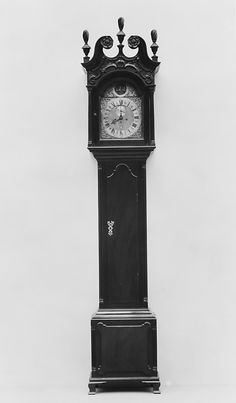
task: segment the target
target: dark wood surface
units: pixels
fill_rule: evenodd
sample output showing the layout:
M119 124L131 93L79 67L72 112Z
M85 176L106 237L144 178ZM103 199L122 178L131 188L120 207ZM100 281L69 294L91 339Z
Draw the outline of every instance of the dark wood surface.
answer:
M145 204L146 196L145 185L146 181L145 162L141 161L126 161L122 162L116 161L111 162L101 162L99 166L99 228L100 274L99 278L100 288L100 308L138 308L147 306L146 254L146 208ZM113 222L112 234L109 235L108 220Z
M155 394L159 389L160 383L157 370L156 351L156 317L147 309L136 310L132 309L130 311L126 310L99 310L93 317L91 321L92 337L92 370L89 385L96 388L113 387L115 386L126 387L134 386L139 387L151 387L155 388Z
M89 392L93 395L98 387L132 387L139 388L152 387L155 394L159 392L160 382L157 370L157 332L156 317L148 310L147 287L147 247L146 224L146 160L155 147L154 124L154 109L153 96L155 88L155 75L160 65L156 53L158 48L156 30L151 31L153 57L149 58L145 41L139 36L132 35L128 39L128 47L138 50L134 56L128 57L123 53L125 33L123 32L124 24L123 18L118 19L118 54L109 58L103 51L113 46L113 39L109 36L103 36L97 40L92 58L90 60L89 32L84 30L83 36L84 42L83 51L85 56L82 64L87 73L87 86L89 99L88 108L88 147L98 162L99 235L99 309L91 320L92 369L89 385ZM101 125L101 110L100 103L105 91L119 81L135 89L135 93L141 100L141 134L138 138L107 139L100 135Z

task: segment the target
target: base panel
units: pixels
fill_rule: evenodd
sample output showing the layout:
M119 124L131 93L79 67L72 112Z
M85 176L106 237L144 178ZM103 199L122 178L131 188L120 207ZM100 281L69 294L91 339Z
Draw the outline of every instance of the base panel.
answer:
M157 362L156 341L157 331L156 318L154 314L147 309L141 309L139 310L111 310L107 311L103 310L99 310L92 318L91 322L92 338L92 370L89 385L90 394L95 394L97 388L121 388L130 388L135 389L152 387L154 393L159 393L160 382L157 370Z

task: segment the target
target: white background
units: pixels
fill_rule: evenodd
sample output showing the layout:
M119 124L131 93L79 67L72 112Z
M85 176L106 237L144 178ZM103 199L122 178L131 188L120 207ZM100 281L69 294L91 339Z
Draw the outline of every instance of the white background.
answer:
M235 250L236 232L236 180L235 67L235 6L233 0L137 0L101 1L57 0L0 0L0 273L0 387L80 387L82 394L86 395L90 366L90 316L98 307L97 168L95 158L87 151L87 101L86 76L80 64L82 60L82 30L89 29L92 49L97 38L107 34L116 39L118 17L124 16L126 38L133 34L141 35L151 46L150 31L155 27L158 32L160 69L157 79L155 107L157 149L147 161L148 204L148 246L149 302L158 319L158 363L162 385L235 385L236 363L236 292L236 254Z

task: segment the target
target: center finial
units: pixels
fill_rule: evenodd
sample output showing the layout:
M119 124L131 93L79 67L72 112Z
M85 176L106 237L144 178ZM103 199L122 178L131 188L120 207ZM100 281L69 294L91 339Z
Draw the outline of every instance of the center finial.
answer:
M125 34L123 31L124 23L124 18L122 17L121 16L118 20L119 33L118 31L117 36L120 44L122 44L123 40L124 40ZM118 47L120 46L119 44ZM123 45L122 46L123 48Z

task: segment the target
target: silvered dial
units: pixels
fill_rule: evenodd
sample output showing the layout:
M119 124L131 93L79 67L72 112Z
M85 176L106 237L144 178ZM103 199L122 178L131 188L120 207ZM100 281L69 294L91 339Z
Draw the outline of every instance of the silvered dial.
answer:
M141 123L141 105L137 104L139 103L131 98L119 97L120 98L104 99L102 111L102 123L104 130L109 136L120 139L127 138L134 136L140 127Z

